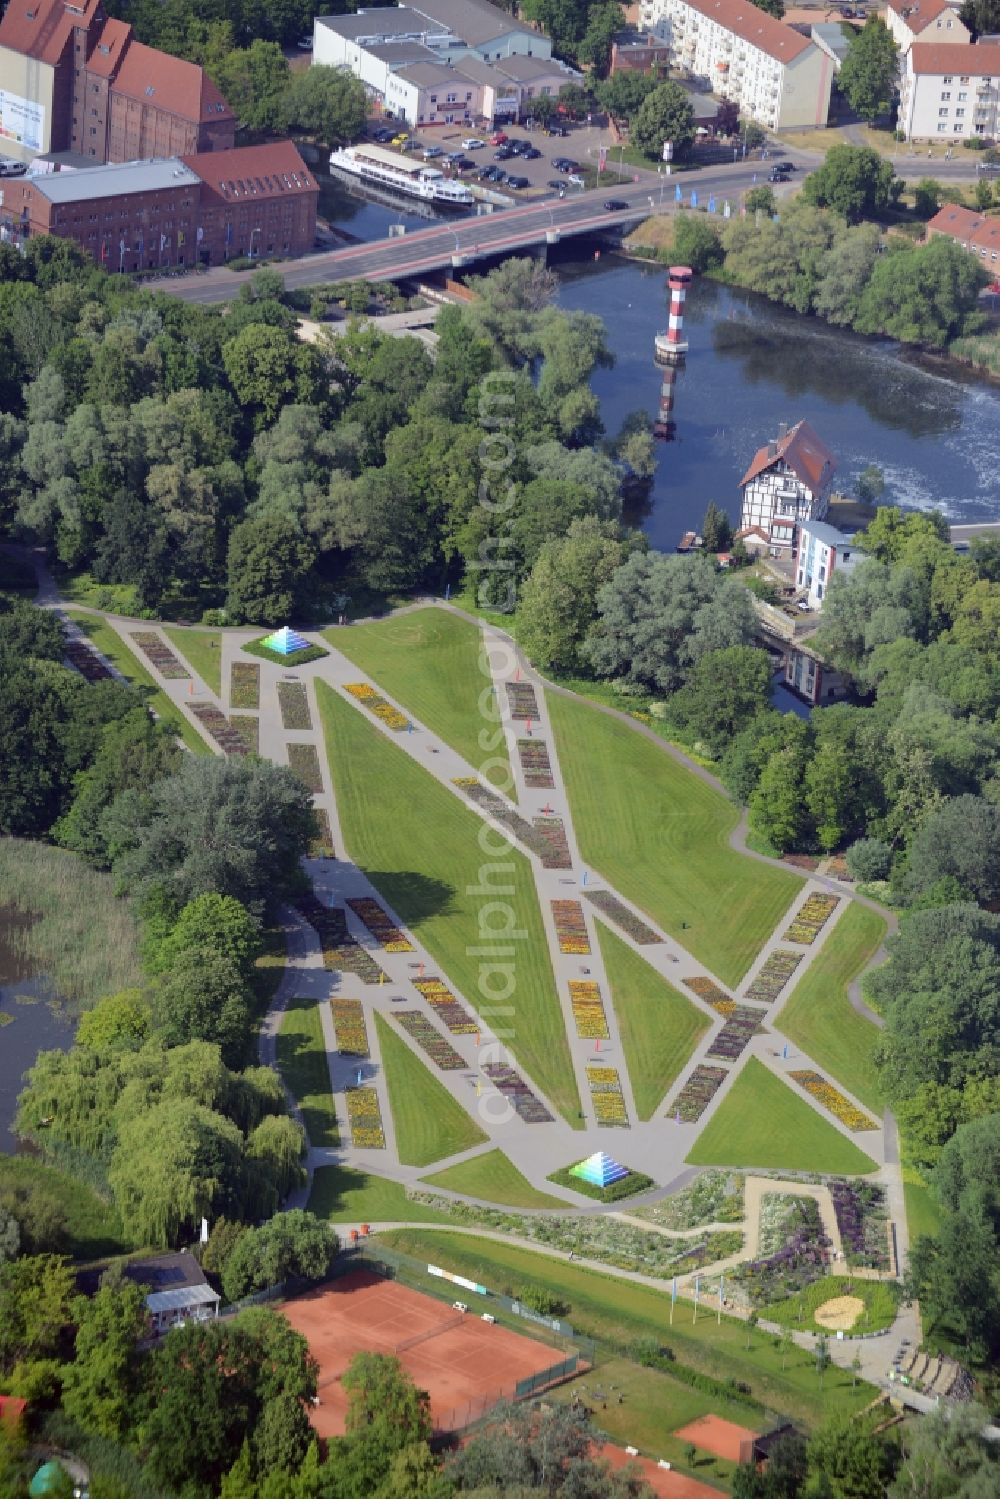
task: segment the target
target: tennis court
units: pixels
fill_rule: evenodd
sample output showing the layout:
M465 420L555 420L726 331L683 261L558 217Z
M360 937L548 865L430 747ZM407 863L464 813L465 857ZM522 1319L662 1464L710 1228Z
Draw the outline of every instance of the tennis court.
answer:
M548 1370L565 1358L558 1350L483 1320L473 1304L466 1313L369 1271L356 1271L284 1305L282 1311L291 1325L305 1337L319 1365L318 1402L311 1415L313 1427L322 1438L344 1433L347 1400L340 1381L355 1352L368 1351L396 1355L417 1386L428 1391L436 1430L460 1430L499 1399L514 1396L517 1383Z

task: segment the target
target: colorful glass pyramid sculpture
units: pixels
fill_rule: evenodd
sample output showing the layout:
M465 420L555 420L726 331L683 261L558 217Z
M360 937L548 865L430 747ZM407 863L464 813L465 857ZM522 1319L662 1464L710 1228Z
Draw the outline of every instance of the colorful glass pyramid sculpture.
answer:
M287 656L310 648L310 643L299 633L285 626L266 637L261 643L267 649L283 656Z
M578 1177L596 1187L604 1188L620 1180L629 1174L628 1170L603 1152L598 1152L570 1168L570 1174Z

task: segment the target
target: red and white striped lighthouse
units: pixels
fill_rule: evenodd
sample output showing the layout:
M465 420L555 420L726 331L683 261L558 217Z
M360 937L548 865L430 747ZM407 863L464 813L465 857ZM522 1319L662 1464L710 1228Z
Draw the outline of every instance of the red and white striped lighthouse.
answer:
M670 303L668 325L666 332L657 335L655 341L656 357L658 362L677 364L682 362L689 346L683 336L683 315L687 289L694 274L689 267L675 266L670 268L668 275L668 285L670 293Z

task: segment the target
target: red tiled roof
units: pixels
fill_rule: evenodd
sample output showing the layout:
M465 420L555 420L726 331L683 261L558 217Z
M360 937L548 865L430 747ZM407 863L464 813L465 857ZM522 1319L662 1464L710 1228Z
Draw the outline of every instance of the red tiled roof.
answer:
M976 211L954 204L945 204L927 224L928 235L943 234L954 239L965 247L986 250L1000 250L1000 220L987 217Z
M202 205L216 206L265 198L284 197L318 191L318 185L292 142L283 141L270 144L215 152L203 152L181 157L182 162L198 175L207 190L202 193Z
M944 13L951 12L958 20L958 9L946 0L887 0L889 7L905 22L912 34L918 34Z
M0 1395L0 1422L8 1423L12 1426L18 1425L23 1416L28 1403L24 1398L8 1395Z
M87 62L87 71L99 77L112 77L128 44L131 33L131 25L116 19L110 19L105 22L97 38Z
M815 44L807 37L760 10L749 0L688 0L689 4L700 13L782 63L788 63Z
M820 489L824 480L835 467L835 458L806 421L802 420L774 443L765 445L759 449L740 483L742 488L754 478L783 459L787 465L813 493Z
M953 43L919 43L915 42L909 52L909 68L915 74L938 76L947 75L976 76L1000 76L1000 42L980 42L975 44Z
M200 66L132 41L126 49L114 86L115 92L193 122L203 122L233 118L231 108Z
M0 46L54 66L58 62L74 27L88 27L100 0L81 0L80 14L73 14L68 10L64 0L11 0L0 24Z

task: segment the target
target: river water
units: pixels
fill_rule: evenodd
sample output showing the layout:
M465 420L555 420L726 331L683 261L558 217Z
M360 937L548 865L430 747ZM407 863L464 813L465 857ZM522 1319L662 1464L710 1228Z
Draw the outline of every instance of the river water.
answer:
M18 1141L12 1130L17 1098L22 1086L23 1075L33 1064L40 1050L70 1048L76 1025L51 998L51 985L33 975L32 966L21 957L12 938L31 922L31 918L0 904L0 1153L14 1153L18 1148Z

